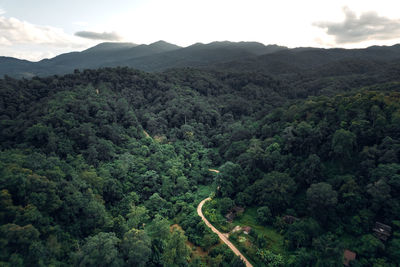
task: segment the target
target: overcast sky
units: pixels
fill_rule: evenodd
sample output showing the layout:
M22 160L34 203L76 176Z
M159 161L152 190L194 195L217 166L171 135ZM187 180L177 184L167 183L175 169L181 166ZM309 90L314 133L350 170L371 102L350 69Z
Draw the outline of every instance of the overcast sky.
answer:
M80 51L103 41L119 41L146 44L160 40L183 46L187 46L197 42L208 43L214 41L256 41L266 44L277 44L292 47L306 46L323 47L343 47L347 48L364 47L372 45L391 45L400 42L400 0L331 0L274 0L140 0L0 0L0 56L9 56L31 60L36 60L71 51Z

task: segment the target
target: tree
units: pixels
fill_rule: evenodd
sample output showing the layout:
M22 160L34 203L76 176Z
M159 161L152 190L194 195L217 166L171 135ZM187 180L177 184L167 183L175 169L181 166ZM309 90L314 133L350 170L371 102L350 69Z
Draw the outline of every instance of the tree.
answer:
M279 212L285 209L292 200L293 193L296 191L296 186L294 180L287 173L283 173L274 171L269 173L265 175L263 179L257 181L250 187L254 193L257 204L262 205L268 205L272 212L275 213Z
M391 192L391 188L384 179L381 179L371 184L367 184L367 192L372 198L372 209L376 212L383 207L387 205L388 205L388 201L391 197L390 190Z
M295 251L294 255L291 255L288 260L287 265L291 267L298 267L309 266L313 266L315 265L317 260L315 254L308 250L304 248L300 248Z
M129 266L145 266L149 260L151 253L151 241L144 230L140 230L133 228L126 233L125 234L121 244L121 248L126 262Z
M219 169L221 171L217 174L216 178L216 182L218 190L218 193L223 197L232 197L235 193L239 189L243 187L242 183L244 182L241 176L242 176L242 170L240 166L240 165L232 163L233 162L226 162L226 163L222 165Z
M371 234L367 234L358 239L358 244L356 252L362 256L366 258L373 258L377 256L383 251L385 247L383 243L378 239L372 235Z
M162 258L165 266L184 266L186 265L190 255L190 251L186 245L185 243L186 239L186 238L181 231L175 229L172 234L170 238L167 242Z
M389 242L388 251L389 256L392 260L394 262L400 262L400 238L394 238Z
M223 198L218 201L218 205L220 210L222 214L225 214L229 212L234 206L234 201L231 199L227 197Z
M6 224L1 226L0 227L1 240L0 247L2 250L7 249L13 252L21 252L26 255L28 254L30 245L34 242L39 240L39 236L40 234L38 230L34 226L30 224L24 226L20 226L15 224Z
M234 267L245 267L246 265L244 261L239 257L235 255L235 257L234 255L231 261L230 260L229 266ZM279 266L278 264L277 266Z
M146 226L145 230L152 239L156 239L166 240L170 236L169 221L160 215L158 213L153 220L147 225Z
M160 196L158 193L154 193L145 204L148 209L152 212L161 211L159 210L164 209L167 203L167 201L161 197Z
M122 215L118 215L117 217L113 218L113 226L112 230L116 235L118 238L122 238L125 233L129 230L127 223L125 219Z
M315 154L311 154L305 161L300 164L299 165L299 169L296 174L297 180L298 181L308 186L313 183L318 182L320 179L321 167L321 162L320 157L319 157Z
M257 252L257 256L263 260L263 262L267 264L267 266L274 267L284 266L284 261L282 256L279 254L275 254L272 252L268 250L262 249L264 250L258 249Z
M312 242L313 247L318 253L317 261L316 266L341 266L343 263L343 248L339 241L331 234L329 233L324 235L314 238Z
M82 220L79 222L83 233L88 234L92 233L96 229L102 229L103 227L110 226L112 222L111 218L107 212L103 204L99 201L94 199L94 196L93 199L89 199L85 204L82 209Z
M185 176L181 176L177 178L176 185L176 189L177 193L183 193L188 191L189 189L189 184L187 178Z
M162 264L162 254L164 251L167 240L170 238L170 224L167 219L164 218L157 213L155 217L151 223L146 225L145 232L152 238L151 247L152 252L151 255L151 261L153 264L160 265Z
M337 203L337 192L333 190L331 185L323 182L315 184L313 183L307 191L307 199L309 206L309 208L314 215L322 219L326 218L327 212L330 208L334 207Z
M310 219L303 220L297 221L292 224L288 226L288 228L285 234L285 239L288 243L289 249L294 250L298 249L302 247L311 247L312 239L320 234L321 230L320 226L315 220L310 218Z
M120 241L115 235L114 233L107 233L101 232L96 235L87 238L84 245L73 255L74 263L79 266L119 266L123 266L123 262L119 253L118 248Z
M258 222L259 222L264 225L270 224L273 222L274 218L268 206L264 206L257 209L257 218Z
M245 190L245 192L240 192L236 195L235 202L237 205L242 206L247 206L251 204L253 200L253 199L248 190Z
M27 129L25 133L26 138L28 142L37 147L41 147L47 144L48 138L51 131L47 126L42 124L43 123L38 123Z
M127 219L127 224L129 228L138 228L142 227L145 222L149 219L148 212L148 210L143 206L139 206L131 205L130 211L127 215L128 221Z
M349 131L342 129L338 129L334 134L332 140L332 149L335 154L340 158L343 160L346 160L350 158L353 152L353 150L356 144L356 135L353 133Z

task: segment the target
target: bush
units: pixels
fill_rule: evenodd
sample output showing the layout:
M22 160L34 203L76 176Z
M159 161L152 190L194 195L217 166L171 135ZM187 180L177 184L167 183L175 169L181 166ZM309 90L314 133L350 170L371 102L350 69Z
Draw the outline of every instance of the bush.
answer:
M282 266L284 265L284 261L282 256L279 254L275 254L272 252L268 250L263 250L259 249L258 251L257 249L257 256L259 256L263 261L263 262L267 264L267 266L275 267Z

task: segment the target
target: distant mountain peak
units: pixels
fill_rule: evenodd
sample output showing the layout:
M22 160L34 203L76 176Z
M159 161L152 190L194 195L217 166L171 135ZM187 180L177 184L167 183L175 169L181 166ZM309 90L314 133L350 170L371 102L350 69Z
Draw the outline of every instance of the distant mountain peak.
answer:
M148 45L149 47L153 47L162 48L166 50L173 50L181 48L183 48L179 46L171 43L169 43L163 40L159 40L159 41L154 42Z
M154 42L149 45L163 44L169 44L169 45L172 43L169 43L163 40L159 40L159 41Z
M123 49L127 49L132 48L138 46L138 45L133 43L127 42L102 42L88 49L83 51L84 52L92 52L109 51Z

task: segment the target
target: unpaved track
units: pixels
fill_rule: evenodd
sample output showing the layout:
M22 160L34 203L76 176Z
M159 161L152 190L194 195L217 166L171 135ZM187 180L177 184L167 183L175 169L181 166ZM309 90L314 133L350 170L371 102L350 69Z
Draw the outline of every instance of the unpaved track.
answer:
M197 212L207 226L215 233L216 233L223 242L238 256L245 262L246 266L247 267L253 267L252 265L241 253L228 239L228 234L224 234L217 230L205 217L202 212L202 208L205 202L211 200L211 198L206 198L200 202L197 208Z

